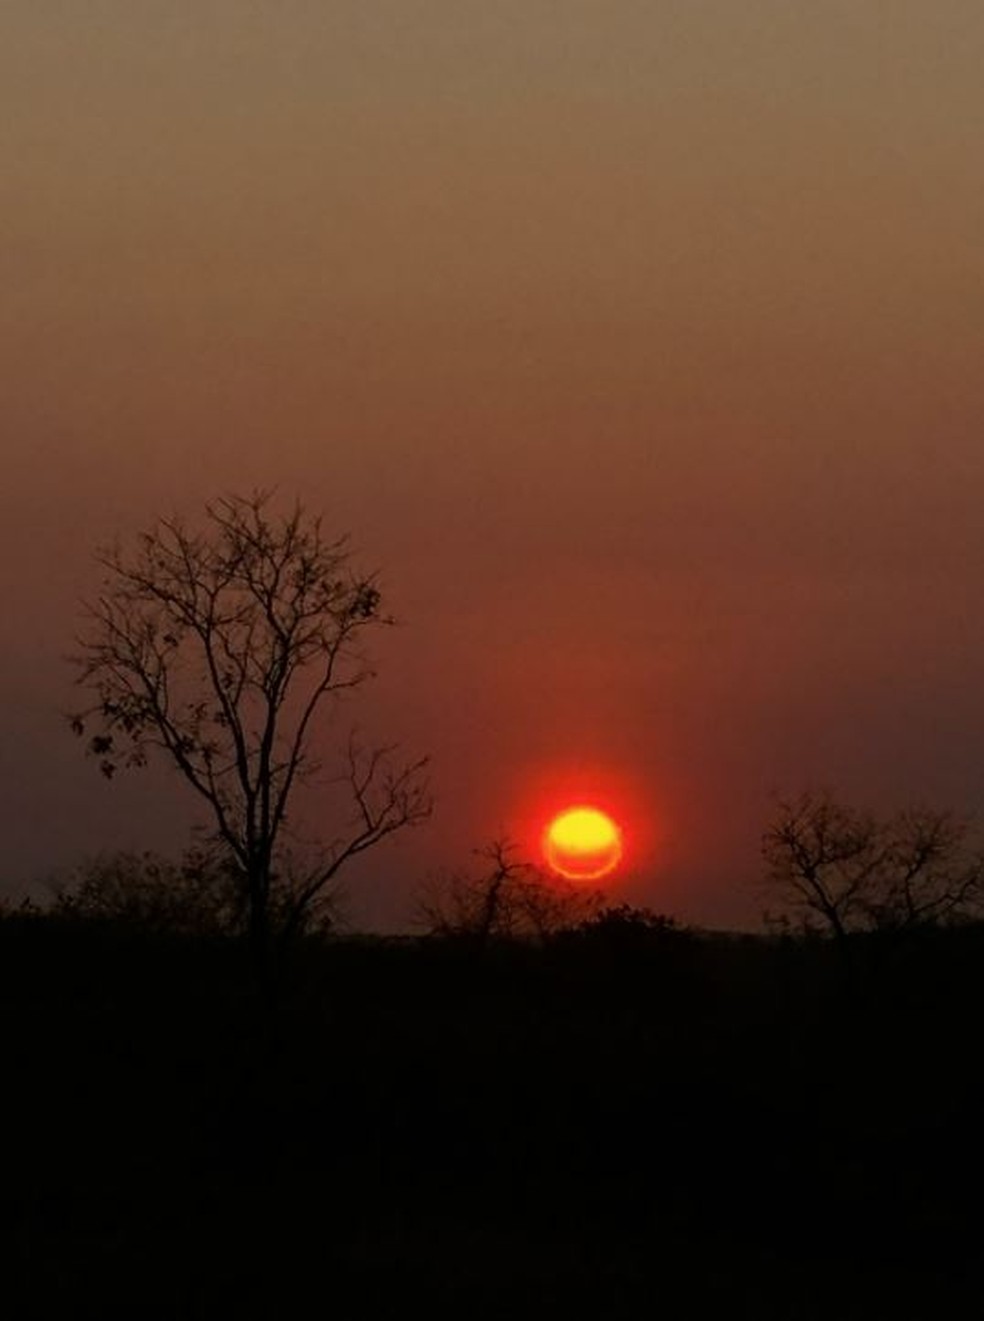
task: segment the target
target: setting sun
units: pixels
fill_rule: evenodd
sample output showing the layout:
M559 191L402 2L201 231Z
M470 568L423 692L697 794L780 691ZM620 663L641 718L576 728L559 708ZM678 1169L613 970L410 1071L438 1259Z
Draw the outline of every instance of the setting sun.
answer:
M552 819L543 834L543 850L545 859L552 870L569 879L578 881L597 880L610 874L618 864L622 855L622 835L618 826L606 813L589 806L577 806L566 810Z

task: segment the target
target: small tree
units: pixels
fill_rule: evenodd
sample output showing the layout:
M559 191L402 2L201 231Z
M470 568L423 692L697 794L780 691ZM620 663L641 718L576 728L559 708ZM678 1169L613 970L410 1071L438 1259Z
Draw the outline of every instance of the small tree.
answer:
M808 926L819 920L839 941L864 917L866 895L880 862L881 852L877 823L872 817L842 805L826 793L805 793L793 802L780 803L777 816L763 836L762 849L768 870L768 880L790 907L801 914Z
M417 904L417 921L431 935L464 938L483 948L493 939L544 938L557 931L579 925L600 909L602 897L559 878L550 877L530 862L517 858L514 843L500 839L475 852L483 865L478 873L454 872L437 877L426 886Z
M907 930L966 919L979 911L984 870L980 852L972 847L969 824L951 813L922 808L903 811L883 819L839 803L827 792L802 794L796 801L780 804L777 816L762 838L770 885L778 890L788 906L801 914L808 925L818 924L842 943L853 930Z
M389 748L366 750L350 740L344 775L350 812L332 843L312 850L291 843L287 820L299 785L322 769L313 747L317 724L346 693L362 688L373 675L360 646L366 633L387 623L376 580L354 572L346 539L327 539L320 523L298 504L284 515L274 514L268 492L230 497L206 505L202 531L194 531L177 518L158 520L128 551L117 546L97 556L107 574L75 659L79 681L95 698L71 723L107 777L121 767L143 767L152 749L164 754L209 811L214 830L235 869L257 967L265 978L274 927L286 932L301 929L346 863L393 833L424 820L432 810L420 761L394 766Z
M912 929L961 921L978 916L984 891L984 857L972 841L970 823L951 812L912 807L897 814L884 824L884 867L881 885L868 901L867 914L871 924L880 929Z

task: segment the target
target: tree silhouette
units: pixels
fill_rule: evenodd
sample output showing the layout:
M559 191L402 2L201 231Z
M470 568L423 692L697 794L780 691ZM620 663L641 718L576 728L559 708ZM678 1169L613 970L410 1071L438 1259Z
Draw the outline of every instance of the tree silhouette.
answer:
M783 802L763 837L762 847L770 884L778 890L788 905L801 913L808 925L817 922L841 943L855 930L906 930L952 922L974 915L979 909L984 879L984 860L972 844L969 824L951 812L912 807L883 819L838 802L829 792L806 792L793 802Z
M516 845L507 839L498 839L475 851L483 866L477 873L456 871L436 877L424 888L417 902L417 922L432 935L465 938L484 948L492 939L543 938L559 930L574 927L590 918L602 905L601 895L547 875L533 864L516 856Z
M214 830L235 868L257 968L266 977L274 925L284 934L302 928L347 862L395 832L423 821L432 808L420 761L394 765L391 748L365 748L349 739L343 775L350 812L332 843L305 850L287 826L298 786L323 768L313 749L315 729L345 693L362 688L373 676L361 646L364 634L387 623L376 580L354 572L346 539L327 539L319 520L297 504L285 515L273 512L269 492L227 497L206 505L202 531L192 530L178 518L160 519L127 550L117 546L96 556L106 572L101 594L88 609L88 627L75 660L78 682L95 697L91 705L72 718L72 726L107 777L121 767L142 767L153 749L165 756L209 810Z

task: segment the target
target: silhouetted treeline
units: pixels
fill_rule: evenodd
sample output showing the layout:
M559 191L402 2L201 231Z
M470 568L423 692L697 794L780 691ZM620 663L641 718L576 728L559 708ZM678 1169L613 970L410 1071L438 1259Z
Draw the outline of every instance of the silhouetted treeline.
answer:
M653 1314L825 1318L974 1315L981 1282L978 1249L983 1157L976 1050L984 997L984 927L928 930L901 944L874 934L856 938L857 981L849 985L833 942L818 938L733 936L690 932L654 915L617 908L541 943L333 938L301 943L277 1008L255 997L242 947L223 936L174 934L78 915L9 915L0 922L0 1001L3 1013L5 1289L20 1296L12 1315L187 1317L397 1316L421 1308L471 1317L555 1316L574 1308L605 1317Z

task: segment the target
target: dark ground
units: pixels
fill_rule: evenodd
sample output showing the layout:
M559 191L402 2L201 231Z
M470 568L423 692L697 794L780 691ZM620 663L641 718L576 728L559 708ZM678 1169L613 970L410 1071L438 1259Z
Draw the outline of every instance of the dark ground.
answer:
M832 947L822 942L715 937L629 927L534 948L347 941L301 950L291 985L275 1015L257 1008L236 947L61 919L17 916L0 921L0 998L3 1039L2 1287L5 1315L103 1318L360 1317L699 1316L795 1320L977 1317L984 1309L981 1251L984 1145L978 1061L984 1000L984 929L930 933L908 945L857 941L858 979L849 986Z

